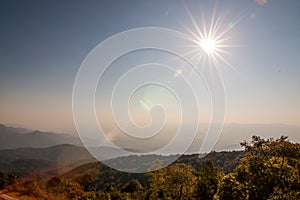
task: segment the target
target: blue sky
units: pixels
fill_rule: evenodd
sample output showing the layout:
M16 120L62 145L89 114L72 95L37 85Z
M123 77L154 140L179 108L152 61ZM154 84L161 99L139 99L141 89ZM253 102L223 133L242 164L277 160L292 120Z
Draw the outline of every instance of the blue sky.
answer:
M192 27L186 8L190 10L195 20L201 22L201 11L208 15L213 9L214 1L31 1L1 0L0 5L0 72L0 122L21 124L27 127L45 130L56 130L68 132L74 132L74 126L72 116L72 89L75 77L80 65L89 52L98 44L110 36L129 29L149 26L170 28L188 34L183 25ZM238 48L227 49L230 54L225 57L231 62L235 70L222 64L222 72L226 87L228 103L226 122L249 123L279 123L299 125L300 121L300 86L299 82L300 72L300 2L296 0L283 1L269 0L262 6L252 0L244 1L230 0L218 2L217 15L226 15L226 23L241 19L230 32L232 44L239 44Z

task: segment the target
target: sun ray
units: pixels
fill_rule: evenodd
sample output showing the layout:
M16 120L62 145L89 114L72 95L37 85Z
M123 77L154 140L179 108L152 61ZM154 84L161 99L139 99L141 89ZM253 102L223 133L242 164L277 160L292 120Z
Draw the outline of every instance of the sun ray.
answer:
M205 36L201 38L204 39L208 37L207 35L207 31L206 27L205 18L203 12L201 12L202 24L203 31L204 35Z
M231 22L225 23L227 13L221 16L217 16L217 2L215 2L211 16L210 15L209 23L207 23L203 12L201 12L201 21L200 19L201 29L200 27L188 8L186 7L187 12L192 24L195 31L188 27L183 25L183 26L187 31L190 35L192 37L188 40L195 44L190 46L195 49L193 49L185 55L192 55L192 59L196 59L197 66L202 63L204 67L207 63L210 69L211 67L220 68L223 63L231 68L235 70L233 66L223 55L230 55L229 49L235 47L239 47L239 45L234 45L229 43L232 38L231 36L228 36L228 34L236 25L240 20L236 22ZM218 69L218 71L223 71L220 69Z
M185 7L190 18L192 22L194 27L196 28L197 32L200 36L200 38L204 38L203 34L202 33L197 24L197 23L193 17L190 11L187 7Z
M200 37L189 28L186 26L182 24L182 25L192 36L196 38L196 39L191 38L189 39L193 41L197 41L201 40L201 37Z
M215 3L211 19L209 32L208 35L209 39L211 36L211 35L213 32L214 23L216 14L217 6L217 1L215 1Z

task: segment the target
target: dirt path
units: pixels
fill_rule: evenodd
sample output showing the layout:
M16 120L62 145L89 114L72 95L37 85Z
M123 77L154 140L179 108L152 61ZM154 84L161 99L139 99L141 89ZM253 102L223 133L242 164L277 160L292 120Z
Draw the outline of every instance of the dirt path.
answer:
M17 200L19 199L15 198L9 196L5 194L0 194L0 200Z

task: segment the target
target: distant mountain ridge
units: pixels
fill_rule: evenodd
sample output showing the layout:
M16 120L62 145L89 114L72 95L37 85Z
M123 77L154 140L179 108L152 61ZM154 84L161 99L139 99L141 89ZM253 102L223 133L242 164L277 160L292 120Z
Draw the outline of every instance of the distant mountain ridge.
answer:
M300 126L280 124L245 124L227 123L224 127L213 150L220 151L240 150L241 148L239 142L250 139L254 135L258 135L267 138L271 137L275 138L283 135L287 135L291 141L297 142L300 141ZM82 145L81 140L73 135L68 134L34 131L22 128L15 128L6 126L0 124L0 149L13 149L23 147L36 147L38 148L47 147L60 144L69 144ZM198 153L204 136L199 134L195 139L194 143L189 147L188 153ZM200 133L206 133L205 128L209 125L205 124L200 124L199 129ZM94 141L88 138L84 138L86 145L95 146ZM134 152L143 152L148 146L142 146L143 150L138 148L128 150ZM114 151L109 151L114 154L118 153L120 157L125 155ZM176 150L175 148L173 153L176 154ZM153 144L149 144L151 148Z
M64 144L68 144L81 145L81 143L80 139L74 136L67 134L59 134L48 132L35 131L31 131L27 129L19 128L8 127L4 125L0 124L0 149L14 149L24 147L38 147L40 148L45 147L49 147L55 145Z
M16 127L9 126L1 124L0 125L0 132L9 132L13 131L11 132L22 133L28 133L32 132L32 130L24 128Z

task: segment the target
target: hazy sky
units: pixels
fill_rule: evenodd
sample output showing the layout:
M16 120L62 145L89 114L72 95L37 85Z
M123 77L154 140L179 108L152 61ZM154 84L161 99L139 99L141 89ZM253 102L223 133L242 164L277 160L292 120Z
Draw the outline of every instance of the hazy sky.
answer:
M75 77L80 65L89 52L100 42L113 35L129 29L141 27L161 27L170 28L188 34L184 26L194 28L187 12L187 7L197 22L201 23L201 10L208 14L213 10L214 1L87 1L28 1L0 0L0 7L0 101L0 123L18 124L31 128L69 132L74 132L74 128L72 116L72 90ZM296 125L300 125L300 19L300 2L296 0L279 1L281 0L257 1L251 0L246 1L230 0L218 2L217 15L226 16L224 23L239 21L228 33L231 37L230 42L240 47L227 49L230 55L224 55L229 62L234 66L235 70L222 64L222 72L227 93L228 102L226 122L247 123L280 123Z

